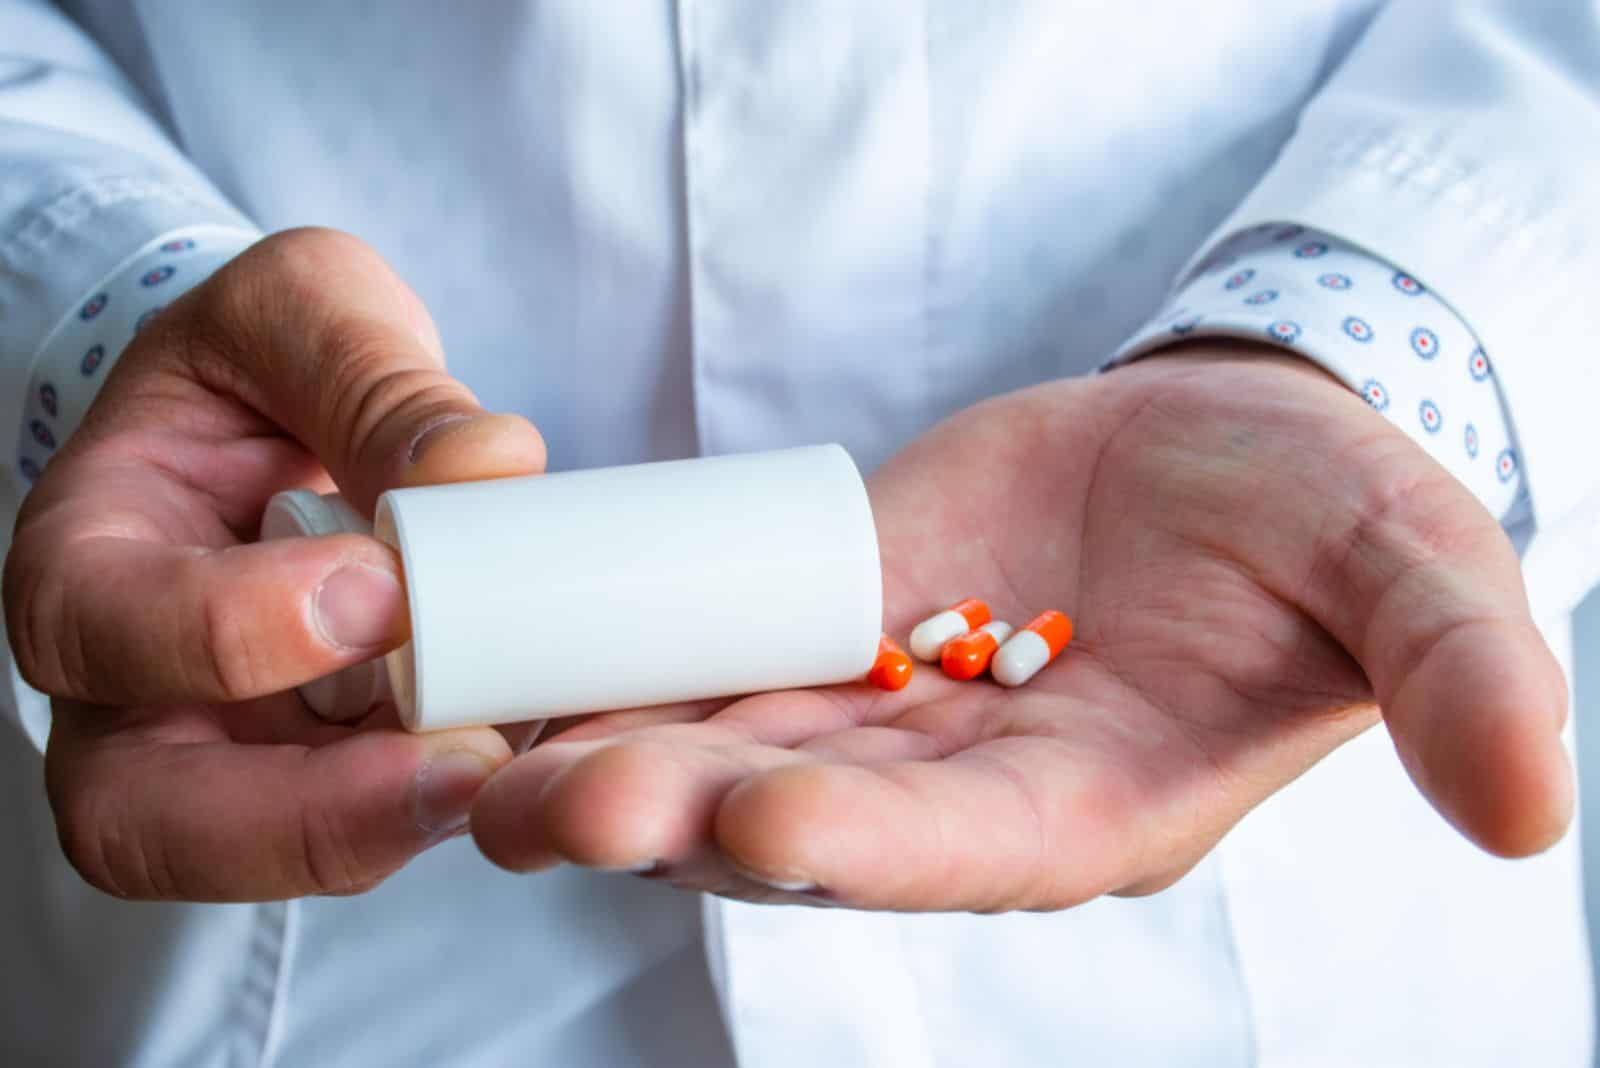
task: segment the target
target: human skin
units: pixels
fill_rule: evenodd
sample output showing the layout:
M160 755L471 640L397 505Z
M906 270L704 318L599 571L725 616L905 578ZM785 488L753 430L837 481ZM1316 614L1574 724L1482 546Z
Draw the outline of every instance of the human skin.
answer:
M688 887L759 900L819 900L868 910L1063 909L1103 894L1141 894L1164 888L1196 864L1247 811L1381 717L1414 781L1445 818L1485 849L1508 857L1538 852L1561 837L1574 803L1570 769L1559 735L1568 707L1563 673L1532 623L1517 560L1499 525L1462 485L1358 397L1305 361L1231 341L1200 342L1104 375L1037 386L972 407L925 434L869 479L885 569L886 629L902 637L919 618L966 595L988 598L997 617L1019 622L1050 606L1074 615L1078 636L1063 656L1020 690L948 679L926 667L898 694L855 685L597 717L572 727L501 770L477 798L472 832L489 858L518 871L566 862L646 873Z
M637 870L734 896L900 909L1060 908L1102 894L1153 891L1184 872L1248 809L1383 714L1413 777L1448 818L1486 848L1509 855L1538 851L1561 834L1571 806L1570 775L1558 736L1567 703L1560 671L1530 623L1516 558L1493 518L1403 434L1309 364L1231 343L1202 344L1099 377L1045 385L978 405L919 438L869 480L885 563L886 627L901 636L928 610L977 593L1016 622L1049 605L1074 614L1080 635L1064 658L1014 693L925 671L897 695L857 685L589 717L520 758L489 728L411 736L382 714L356 725L322 724L287 690L405 640L398 562L378 541L353 535L252 545L259 514L271 493L293 486L340 490L364 511L388 487L539 472L544 445L525 420L488 414L444 368L440 342L422 305L369 248L347 235L309 229L268 237L170 307L129 346L89 414L26 499L4 574L8 633L23 676L56 699L45 776L66 856L92 885L132 899L249 900L365 890L462 827L470 805L478 844L503 866L530 871L564 861Z
M120 897L250 901L357 890L376 884L424 849L461 830L476 788L512 754L506 739L487 728L418 736L401 730L392 716L354 728L320 723L291 687L381 652L405 639L407 625L398 562L381 542L352 535L251 544L266 500L285 487L339 488L365 511L387 487L538 472L545 458L540 435L520 417L487 414L445 369L439 338L421 303L369 248L347 234L300 229L261 240L173 304L136 337L111 373L82 425L48 467L21 510L3 578L8 636L23 677L55 699L44 771L65 855L91 884Z

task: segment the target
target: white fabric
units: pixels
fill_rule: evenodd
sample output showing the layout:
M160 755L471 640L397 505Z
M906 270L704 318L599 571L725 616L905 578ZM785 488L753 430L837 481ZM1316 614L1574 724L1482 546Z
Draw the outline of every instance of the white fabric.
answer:
M182 5L91 0L68 4L78 26L37 0L0 0L0 376L19 427L30 358L53 325L120 262L176 226L241 224L233 204L265 229L320 222L357 232L393 262L435 311L456 372L489 403L536 419L558 468L840 439L869 467L941 416L997 391L1094 368L1158 309L1184 263L1227 235L1270 221L1313 226L1404 267L1458 312L1496 360L1532 495L1529 589L1555 633L1600 566L1600 468L1588 461L1582 416L1600 391L1581 355L1600 313L1583 289L1600 271L1600 220L1589 204L1600 126L1592 100L1600 47L1588 4L1329 0L1108 5L1072 2L642 0L627 12L578 0L449 11L432 3ZM1574 838L1532 863L1498 863L1467 846L1419 801L1379 732L1351 745L1254 813L1193 874L1164 894L1050 915L897 917L700 902L628 878L565 871L523 880L497 873L460 841L437 849L365 897L248 907L126 905L85 890L61 861L42 799L38 754L17 734L4 744L0 954L12 965L0 1008L0 1059L22 1063L228 1064L401 1063L616 1065L1045 1065L1587 1064L1592 1016Z
M1516 441L1488 355L1459 315L1411 275L1331 235L1297 226L1270 223L1231 236L1219 244L1178 288L1162 309L1109 361L1113 367L1187 338L1230 337L1274 345L1314 360L1365 398L1474 493L1496 519L1511 528L1527 521L1527 494Z

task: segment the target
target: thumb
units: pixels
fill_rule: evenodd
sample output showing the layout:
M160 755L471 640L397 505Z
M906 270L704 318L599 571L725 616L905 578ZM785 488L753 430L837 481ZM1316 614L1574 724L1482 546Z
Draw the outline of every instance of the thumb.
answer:
M1504 856L1529 855L1554 845L1569 824L1574 802L1572 771L1561 736L1569 705L1563 671L1532 621L1516 555L1499 525L1465 488L1417 451L1415 479L1394 481L1374 490L1346 516L1331 559L1335 582L1316 584L1334 595L1312 611L1359 661L1371 683L1400 756L1415 783L1447 820L1487 851Z
M124 898L205 901L269 900L363 889L381 881L425 849L464 829L471 804L481 784L511 757L499 734L485 730L450 731L421 736L394 729L366 730L317 748L288 745L239 745L227 740L173 742L108 724L106 709L58 700L46 759L47 785L64 852L82 876L95 887Z

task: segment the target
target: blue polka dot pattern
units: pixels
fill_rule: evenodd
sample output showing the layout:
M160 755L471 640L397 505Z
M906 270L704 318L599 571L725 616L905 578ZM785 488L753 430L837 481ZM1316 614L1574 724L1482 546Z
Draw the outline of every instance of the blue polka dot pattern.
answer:
M1268 326L1267 332L1270 337L1282 343L1291 344L1299 339L1302 329L1299 324L1288 320L1278 320Z
M1419 418L1424 429L1431 434L1437 433L1443 426L1443 418L1439 408L1432 400L1424 399L1419 403Z
M105 353L104 345L94 344L84 354L80 363L80 372L85 377L93 375L99 368L104 359Z
M1501 482L1509 482L1516 474L1518 470L1517 456L1514 450L1510 448L1505 448L1496 457L1496 470L1497 476Z
M1320 258L1325 255L1330 247L1327 243L1319 241L1311 241L1298 246L1294 251L1294 257L1302 259Z
M1336 272L1328 272L1318 276L1317 283L1325 288L1338 291L1349 290L1352 286L1352 279L1347 275Z
M1236 290L1244 286L1254 277L1256 272L1252 269L1247 269L1236 272L1224 281L1224 289L1230 291Z
M1481 347L1474 349L1469 357L1469 374L1474 381L1483 381L1490 377L1491 371L1488 359Z
M164 305L210 275L218 267L260 238L254 231L215 226L190 227L158 237L74 303L47 334L30 369L16 432L15 475L24 489L47 470L50 457L69 440L113 366L137 331L147 325Z
M1396 272L1392 277L1391 282L1395 289L1409 296L1419 296L1425 293L1426 289L1413 277L1402 272Z
M1278 298L1278 291L1271 289L1265 289L1252 294L1244 299L1244 303L1248 305L1255 306L1265 305L1274 301Z
M1381 412L1387 409L1390 403L1388 392L1379 380L1369 378L1363 385L1361 391L1363 396L1371 407Z
M1437 335L1431 330L1425 327L1416 327L1411 332L1409 336L1410 345L1415 353L1425 359L1432 359L1437 356L1439 349L1439 343Z
M1368 343L1372 341L1375 335L1372 326L1364 320L1355 316L1347 316L1341 324L1341 328L1346 335L1355 340L1362 343Z
M1478 431L1472 423L1467 423L1464 430L1464 447L1469 459L1475 459L1479 453L1480 445Z

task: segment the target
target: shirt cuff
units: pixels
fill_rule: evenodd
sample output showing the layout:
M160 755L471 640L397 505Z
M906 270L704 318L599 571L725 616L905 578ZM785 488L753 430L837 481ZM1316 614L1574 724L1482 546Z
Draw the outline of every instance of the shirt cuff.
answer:
M27 387L22 399L20 427L12 461L7 464L14 487L13 500L18 500L81 421L108 372L136 333L167 304L197 284L261 236L251 229L211 224L171 229L146 243L79 295L37 348L27 370ZM44 750L50 727L49 699L27 685L6 655L4 669L9 672L16 722L38 751Z
M1182 340L1208 336L1238 338L1278 345L1315 362L1356 391L1411 437L1476 496L1508 528L1528 518L1529 505L1515 434L1487 354L1466 322L1408 273L1330 234L1286 223L1271 223L1235 233L1206 254L1160 312L1121 347L1106 366L1116 366Z
M25 492L83 418L110 369L137 332L173 300L195 286L260 236L253 231L217 226L195 226L169 231L146 243L83 294L45 337L30 365L12 471Z

